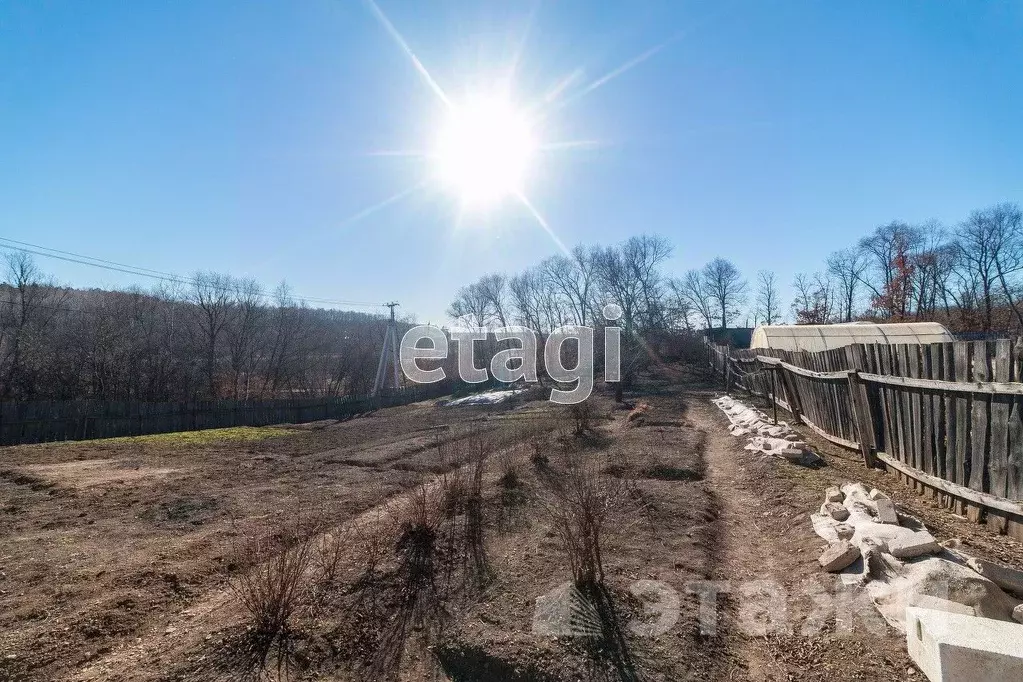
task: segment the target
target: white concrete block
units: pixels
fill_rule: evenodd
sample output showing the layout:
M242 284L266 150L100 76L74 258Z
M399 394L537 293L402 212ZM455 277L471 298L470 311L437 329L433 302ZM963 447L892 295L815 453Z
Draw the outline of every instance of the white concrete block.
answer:
M907 649L911 658L931 682L1001 682L1011 680L1023 680L1023 649L1020 645L1020 639L1023 635L1023 625L955 613L908 606L906 614Z
M829 515L836 520L841 522L847 520L850 514L848 509L840 503L836 502L825 502L822 506L820 512L823 514Z
M894 524L899 524L897 515L892 501L886 497L880 497L875 500L877 515L877 520L879 523Z
M899 559L908 559L920 556L939 552L942 548L928 531L918 531L913 533L892 538L887 543L889 553Z
M971 616L976 616L976 608L961 603L942 598L919 593L915 593L910 596L908 605L919 608Z
M819 559L819 563L826 571L835 572L845 569L859 558L860 554L859 548L847 541L842 540L831 544L825 549Z

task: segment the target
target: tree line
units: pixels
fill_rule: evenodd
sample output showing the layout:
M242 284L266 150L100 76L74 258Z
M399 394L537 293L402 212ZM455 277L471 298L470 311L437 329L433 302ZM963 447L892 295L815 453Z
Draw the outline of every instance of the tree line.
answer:
M637 236L613 246L577 246L568 253L552 256L517 274L490 273L458 290L447 314L477 328L520 323L541 335L562 324L604 325L600 310L605 303L615 303L624 311L620 323L627 338L630 333L679 332L785 322L817 324L865 320L888 321L939 321L958 332L1012 332L1023 327L1023 222L1018 204L1002 203L972 213L952 228L932 221L917 226L896 220L878 227L851 246L831 254L819 270L794 276L792 301L785 305L777 275L768 269L757 272L752 284L732 262L719 256L702 267L675 276L664 269L673 247L666 238L650 235Z
M86 398L121 401L170 401L223 398L252 399L369 394L387 319L381 315L310 307L296 299L286 283L267 293L257 281L202 271L182 284L165 284L151 290L133 289L122 291L79 290L58 286L25 252L6 253L4 282L0 286L0 400L61 400Z

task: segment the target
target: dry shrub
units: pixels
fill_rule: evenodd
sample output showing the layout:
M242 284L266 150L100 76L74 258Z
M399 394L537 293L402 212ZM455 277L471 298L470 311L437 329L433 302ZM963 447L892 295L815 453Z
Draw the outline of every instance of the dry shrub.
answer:
M528 443L530 450L530 462L538 469L544 469L549 463L549 457L548 453L552 444L555 427L550 419L544 419L525 430L521 438Z
M393 677L400 666L407 641L413 628L422 629L441 612L441 601L437 587L437 574L439 566L439 532L445 515L439 503L443 490L437 491L421 484L410 493L398 513L398 534L394 549L397 555L395 574L398 600L397 611L383 636L371 666L371 678L378 679Z
M497 456L498 470L500 472L499 483L502 488L506 490L511 490L519 487L521 483L518 466L515 460L513 449L508 448L504 450Z
M626 421L630 424L637 426L641 426L646 421L646 414L650 408L649 404L644 402L638 402L628 415Z
M275 528L268 522L242 546L240 553L240 565L247 566L230 583L231 590L248 613L252 635L270 642L289 634L292 617L305 599L308 588L306 574L313 558L312 544L307 536L292 529Z
M485 439L479 438L474 444L474 453L469 465L467 493L465 499L464 549L467 566L467 576L477 585L487 582L492 577L485 546L484 513L484 502L482 484L489 448Z
M575 583L580 587L593 587L601 584L604 578L602 545L605 531L613 514L621 513L629 501L627 482L623 479L602 474L596 462L580 454L567 458L565 469L549 480L557 482L550 485L550 498L546 505L553 522L555 532L560 536L566 550Z
M345 525L320 534L316 542L316 550L313 554L313 561L317 583L328 586L337 583L341 570L346 560L351 558L353 551L353 528L349 525Z
M592 402L588 399L579 403L569 405L567 409L570 419L573 424L573 434L577 436L581 436L592 430L593 422L595 416L595 410Z

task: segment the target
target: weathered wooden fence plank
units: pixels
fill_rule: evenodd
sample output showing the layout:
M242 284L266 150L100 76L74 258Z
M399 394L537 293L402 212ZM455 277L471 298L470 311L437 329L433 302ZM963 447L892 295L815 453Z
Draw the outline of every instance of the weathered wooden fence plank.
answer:
M989 488L985 491L1000 497L1006 497L1008 489L1008 424L1011 407L1011 396L993 395L991 399L990 434L989 454L987 464ZM992 369L992 379L997 382L1011 382L1011 366L1010 361L1011 345L1008 340L999 340L994 343ZM997 532L1004 533L1007 529L1007 516L989 510L988 515L988 527Z

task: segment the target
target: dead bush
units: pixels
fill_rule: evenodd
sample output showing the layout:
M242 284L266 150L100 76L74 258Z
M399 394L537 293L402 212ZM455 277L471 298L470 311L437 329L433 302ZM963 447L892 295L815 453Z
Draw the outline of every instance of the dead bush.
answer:
M500 476L498 480L501 487L506 490L518 488L521 482L517 464L515 460L513 449L508 448L502 451L497 458L498 469Z
M305 598L307 587L306 574L313 557L312 544L308 537L291 529L274 528L273 524L267 523L240 548L240 565L250 567L241 571L230 583L231 590L249 615L251 632L258 638L269 641L285 637L290 631L292 617Z
M397 538L394 548L397 558L395 573L398 601L397 610L382 638L371 665L371 677L382 679L392 677L399 668L407 641L413 629L424 629L427 624L436 620L442 609L437 583L437 574L439 567L439 534L445 513L441 509L438 497L442 492L421 484L410 493L397 515Z
M550 486L550 496L546 504L556 533L560 536L566 551L575 583L580 587L592 587L601 584L604 578L602 545L605 531L612 515L623 512L629 501L627 485L624 479L602 474L596 462L584 456L569 457L563 471L558 472L555 484Z
M636 426L641 426L646 420L646 414L650 408L649 404L642 402L638 402L628 415L626 421L630 424Z
M548 451L550 450L553 438L552 435L552 429L547 427L547 422L541 422L526 430L522 438L528 443L530 450L530 461L534 467L541 469L545 467L549 464L549 458Z
M592 402L588 399L579 403L569 405L567 409L570 419L573 424L573 434L577 436L581 436L592 430L595 414L595 410Z
M488 445L482 438L475 443L475 451L469 466L467 492L465 500L464 547L467 569L466 574L470 581L478 585L486 583L491 576L485 544L485 533L484 502L482 485L488 453Z
M353 553L353 532L351 526L345 525L320 534L316 542L316 550L313 554L313 561L317 583L326 586L334 585L338 580L340 573L345 561L351 558Z

